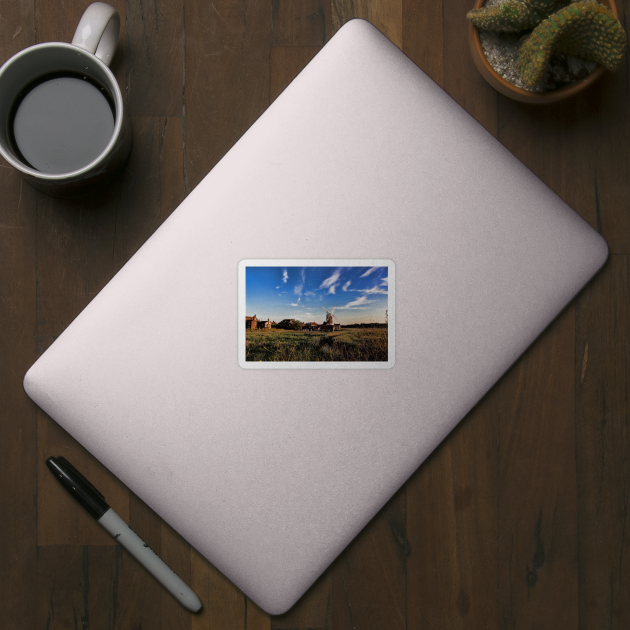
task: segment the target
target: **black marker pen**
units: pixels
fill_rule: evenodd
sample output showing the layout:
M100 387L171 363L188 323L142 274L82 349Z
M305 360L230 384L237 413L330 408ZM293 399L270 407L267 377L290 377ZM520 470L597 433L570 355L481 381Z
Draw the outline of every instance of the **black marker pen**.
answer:
M196 612L203 606L197 596L129 527L121 517L106 503L102 494L75 468L63 457L49 457L46 464L60 482L85 509L159 581L181 604L191 611Z

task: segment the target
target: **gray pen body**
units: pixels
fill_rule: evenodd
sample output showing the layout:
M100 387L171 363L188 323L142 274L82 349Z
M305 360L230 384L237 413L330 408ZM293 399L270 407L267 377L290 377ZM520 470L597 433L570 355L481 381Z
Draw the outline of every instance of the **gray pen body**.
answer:
M189 610L196 612L202 607L201 602L194 592L162 561L149 546L145 544L127 524L113 509L109 508L97 521L147 569L169 592Z

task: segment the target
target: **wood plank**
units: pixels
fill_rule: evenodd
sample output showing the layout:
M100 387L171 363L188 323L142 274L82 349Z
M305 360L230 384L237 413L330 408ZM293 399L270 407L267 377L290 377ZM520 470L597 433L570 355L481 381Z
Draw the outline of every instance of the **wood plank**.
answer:
M69 2L61 5L50 0L39 0L36 5L37 43L50 42L71 42L80 19L88 5L82 2ZM112 0L109 4L117 10L121 17L121 36L124 40L125 10L125 2L118 0Z
M443 3L443 55L444 89L493 135L497 136L497 105L498 93L488 85L478 72L472 60L468 45L468 23L465 16L472 4L469 0L449 0Z
M36 585L33 589L37 594L35 609L38 622L32 627L43 628L50 630L66 630L79 627L100 630L111 630L114 626L114 620L116 608L116 547L94 547L70 545L66 546L43 547L38 550L38 571Z
M520 557L520 576L512 570L500 583L500 619L508 618L515 626L526 625L535 619L540 627L552 627L558 623L577 626L583 603L577 608L578 587L576 519L571 488L576 474L573 449L575 431L570 428L565 409L570 405L568 385L561 385L568 401L556 411L561 415L549 415L557 430L547 443L546 481L535 475L534 489L525 502L517 491L518 483L508 475L505 479L506 487L512 486L510 503L521 504L516 514L504 509L505 494L501 495L500 513L510 518L510 526L500 528L506 534L499 542L499 567L503 559ZM556 192L597 228L601 229L601 209L598 198L597 166L598 154L593 145L595 130L606 125L599 117L598 94L593 91L570 100L541 109L499 98L499 139ZM568 338L563 366L558 366L555 372L573 375L569 366ZM536 460L532 465L537 474L543 456L541 444L535 447ZM531 430L541 436L550 429L540 425L538 415ZM558 541L561 547L554 552L546 547ZM545 565L553 552L555 567ZM518 441L523 445L527 444L527 437L520 435ZM557 497L557 509L553 495L555 485ZM507 539L515 526L514 539ZM563 459L563 470L556 468ZM543 497L537 497L544 485ZM548 625L541 626L543 617Z
M35 578L37 519L36 501L37 487L36 407L27 397L22 386L23 376L37 358L35 339L36 285L36 194L4 160L0 160L0 291L0 338L2 359L0 363L0 444L4 445L0 473L0 495L2 499L2 515L0 519L0 585L3 595L0 599L0 618L11 622L11 628L24 629L33 627L31 586Z
M580 125L574 128L574 132L584 136L584 127L588 133L582 146L583 151L567 164L567 168L574 168L578 156L587 152L593 165L593 169L590 175L591 185L594 190L595 200L589 205L590 213L587 218L602 234L607 241L611 252L621 254L630 254L630 214L627 210L630 206L630 162L626 148L630 145L630 120L628 109L630 101L630 65L626 62L618 72L606 74L588 94L593 104ZM625 2L618 5L626 6L626 17L630 12L630 3ZM574 183L579 181L576 176Z
M578 626L576 499L574 348L575 339L574 308L572 304L551 325L500 382L501 395L499 435L499 475L497 593L498 601L497 626L513 628L574 628Z
M184 182L184 155L183 122L181 117L164 119L159 155L160 172L159 181L159 215L157 219L160 224L178 207L185 197Z
M280 94L304 68L321 49L321 47L275 47L270 49L270 101L275 100Z
M134 133L134 144L128 164L121 181L121 189L115 210L115 231L109 251L113 253L111 272L117 272L134 254L183 200L184 196L182 119L178 118L152 117L131 117Z
M0 20L0 64L4 64L9 58L24 48L37 43L36 36L34 3L29 0L17 0L12 2L4 2L2 6L2 20Z
M366 19L383 33L397 46L402 50L403 24L403 0L332 0L332 30L333 34L344 24L351 19L356 18Z
M0 467L0 501L2 508L0 519L0 592L0 617L6 625L16 630L28 630L36 626L33 585L36 580L36 546L37 524L36 499L37 487L36 408L25 395L21 385L24 374L36 358L35 327L36 279L36 192L24 182L16 171L0 158L0 289L0 444L5 446ZM25 46L34 44L36 39L33 3L25 0L3 4L0 13L0 65Z
M181 116L183 105L183 0L141 0L128 3L126 11L126 39L127 101L129 116Z
M245 597L246 617L245 630L270 630L271 626L270 621L270 616L249 599L250 598Z
M409 57L440 86L444 88L444 77L443 38L444 33L443 14L443 4L441 0L403 0L402 13L402 50Z
M192 630L246 630L247 616L246 599L241 591L193 548L191 562L191 588L197 593L203 604L202 610L192 618Z
M580 296L576 306L576 355L575 359L577 467L579 555L579 628L585 629L630 627L630 568L626 559L630 550L630 528L626 527L630 498L630 436L628 431L630 376L628 361L630 354L630 261L628 256L613 255L598 276Z
M121 181L117 180L111 187L102 193L88 195L74 200L62 200L40 195L37 200L38 232L37 248L38 252L37 341L38 354L44 352L50 345L102 288L112 276L112 244L114 239L116 210L121 190Z
M595 167L590 139L593 133L585 123L588 116L595 115L594 105L585 94L569 101L548 106L541 110L534 106L514 102L502 96L499 100L499 140L541 179L579 213L597 227ZM528 135L527 142L522 141L524 132Z
M407 531L411 552L407 567L408 630L419 630L425 628L474 628L493 627L488 621L496 618L496 560L498 479L498 425L500 390L498 386L493 388L446 439L413 476L407 485Z
M600 131L608 128L607 118L602 117L604 102L601 91L592 90L570 100L542 108L519 104L499 97L499 139L556 192L601 232L605 232L605 216L618 217L614 202L617 195L626 196L628 183L617 170L615 183L609 176L612 158L620 159L609 151ZM564 505L565 517L555 519L565 531L564 546L561 553L554 556L557 566L553 601L544 602L539 590L524 609L517 608L512 619L524 620L542 617L543 611L552 628L553 618L560 622L560 602L563 598L568 609L564 624L572 618L577 626L578 613L575 602L578 576L575 554L583 555L582 540L575 551L572 545L577 545L573 512L574 508L568 493L575 464L569 458L568 445L561 447L567 465L563 483L558 483L560 506ZM535 518L535 503L533 497L527 518L528 534L520 528L521 533L530 537L530 558L526 575L533 583L538 574L534 563L542 561L541 549L546 559L550 556L544 547L557 527L549 523L554 510L551 497L546 496L539 512L539 520ZM581 628L584 621L586 590L580 569L580 586L579 622ZM619 93L609 86L607 97L612 107L620 108ZM505 558L523 543L508 545L507 539L499 544ZM512 593L504 588L502 606L513 612ZM617 132L622 139L626 133L626 124L618 114ZM576 415L579 454L580 420L583 416L578 398ZM604 78L600 85L613 84L617 79ZM572 440L568 424L564 429L568 440ZM537 541L536 549L531 550L532 538ZM584 499L580 490L576 502ZM548 534L543 532L547 522ZM557 457L550 451L548 457ZM521 599L526 597L522 590ZM578 354L581 349L578 341Z
M332 566L332 626L336 630L373 629L404 630L407 624L406 570L410 547L406 532L406 488L403 487L342 553Z
M238 4L230 0L221 0L211 3L198 2L186 7L185 18L185 123L186 191L191 191L269 105L269 49L271 42L271 13L268 2L256 0Z
M329 0L272 0L272 46L293 47L308 47L321 46L327 42L330 37L331 19L331 4Z
M330 568L317 580L289 611L284 614L271 617L271 626L272 630L332 629L332 607L331 607L333 572Z

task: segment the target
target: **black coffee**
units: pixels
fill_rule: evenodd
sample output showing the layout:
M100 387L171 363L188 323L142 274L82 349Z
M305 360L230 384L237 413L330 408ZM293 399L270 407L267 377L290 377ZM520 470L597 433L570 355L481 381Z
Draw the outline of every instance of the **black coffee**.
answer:
M55 74L39 79L26 87L19 96L14 106L11 129L16 152L23 161L38 171L53 174L69 173L85 166L98 157L106 147L112 137L114 129L114 109L111 97L105 88L80 75L66 74Z

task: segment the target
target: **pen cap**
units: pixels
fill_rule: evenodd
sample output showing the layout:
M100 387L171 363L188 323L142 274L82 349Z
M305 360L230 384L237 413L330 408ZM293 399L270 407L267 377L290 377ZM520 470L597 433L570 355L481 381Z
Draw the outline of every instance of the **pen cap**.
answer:
M105 502L104 497L74 466L63 457L49 457L45 463L51 471L60 482L72 495L94 518L98 519L109 509L109 505Z

